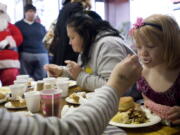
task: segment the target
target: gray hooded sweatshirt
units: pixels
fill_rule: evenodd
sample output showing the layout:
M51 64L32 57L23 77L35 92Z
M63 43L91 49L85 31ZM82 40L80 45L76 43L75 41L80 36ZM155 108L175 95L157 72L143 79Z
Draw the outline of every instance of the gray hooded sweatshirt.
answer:
M90 52L90 58L88 62L83 68L84 70L81 72L80 73L77 78L77 83L80 87L90 91L94 91L96 88L100 88L101 87L105 84L109 77L115 65L125 58L128 54L132 54L132 52L125 44L124 40L119 36L113 36L113 33L109 32L104 32L97 35L95 41L92 46ZM82 62L81 59L81 53L78 58L78 64L82 65L81 64ZM65 73L66 75L67 77L67 73Z

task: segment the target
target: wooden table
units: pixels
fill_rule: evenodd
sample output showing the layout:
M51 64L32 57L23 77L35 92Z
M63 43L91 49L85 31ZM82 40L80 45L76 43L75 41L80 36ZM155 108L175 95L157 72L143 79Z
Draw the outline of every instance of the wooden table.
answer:
M78 92L83 91L82 88L78 87L73 87L69 89L69 95L73 93L74 92ZM61 104L60 105L62 109L64 105L70 105L72 104L68 104L65 100L65 98L61 98ZM23 111L27 111L27 109L8 109L9 112L14 112ZM4 108L4 104L0 104L0 108ZM40 112L39 114L41 114Z
M129 135L180 135L180 127L173 127L165 126L159 123L159 124L153 126L142 128L128 129L130 128L121 128ZM78 92L83 90L79 87L72 87L74 88L70 88L69 93L70 94L72 94L74 92ZM67 104L64 97L63 99L62 97L61 102L61 107L62 107L66 104ZM0 108L2 108L5 106L2 104L1 103ZM23 110L17 110L15 111L28 111L25 109ZM9 111L14 112L15 110L9 110Z
M173 127L165 126L161 124L159 124L152 126L143 128L129 129L124 129L126 128L122 129L126 131L128 135L180 135L180 127Z

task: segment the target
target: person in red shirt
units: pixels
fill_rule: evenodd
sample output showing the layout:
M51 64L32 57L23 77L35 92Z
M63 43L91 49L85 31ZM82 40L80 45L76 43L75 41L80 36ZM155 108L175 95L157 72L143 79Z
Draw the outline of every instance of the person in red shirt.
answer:
M19 60L19 56L16 50L16 47L20 45L22 43L23 39L22 35L18 28L14 25L10 23L10 19L7 13L6 12L7 6L4 4L0 3L0 80L2 81L2 85L11 85L16 78L16 77L19 73L20 64Z

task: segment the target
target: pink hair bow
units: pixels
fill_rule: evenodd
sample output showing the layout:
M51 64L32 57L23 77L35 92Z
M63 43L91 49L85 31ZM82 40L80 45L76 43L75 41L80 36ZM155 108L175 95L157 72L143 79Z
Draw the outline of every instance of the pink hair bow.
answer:
M136 29L144 25L144 22L142 17L138 17L135 24L133 24L134 28L136 28Z
M135 24L133 24L133 28L131 28L129 34L132 34L134 30L139 28L144 25L144 22L142 17L138 17Z

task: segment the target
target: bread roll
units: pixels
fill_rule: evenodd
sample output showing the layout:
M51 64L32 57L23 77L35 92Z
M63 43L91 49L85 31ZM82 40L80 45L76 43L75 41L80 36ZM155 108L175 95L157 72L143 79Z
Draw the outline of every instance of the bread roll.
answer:
M26 103L24 99L20 99L16 100L12 100L10 101L12 105L12 106L17 107L21 107L26 106Z
M129 96L125 97L121 97L120 99L119 106L119 111L123 112L128 110L132 108L134 108L135 105L134 102L133 98Z

